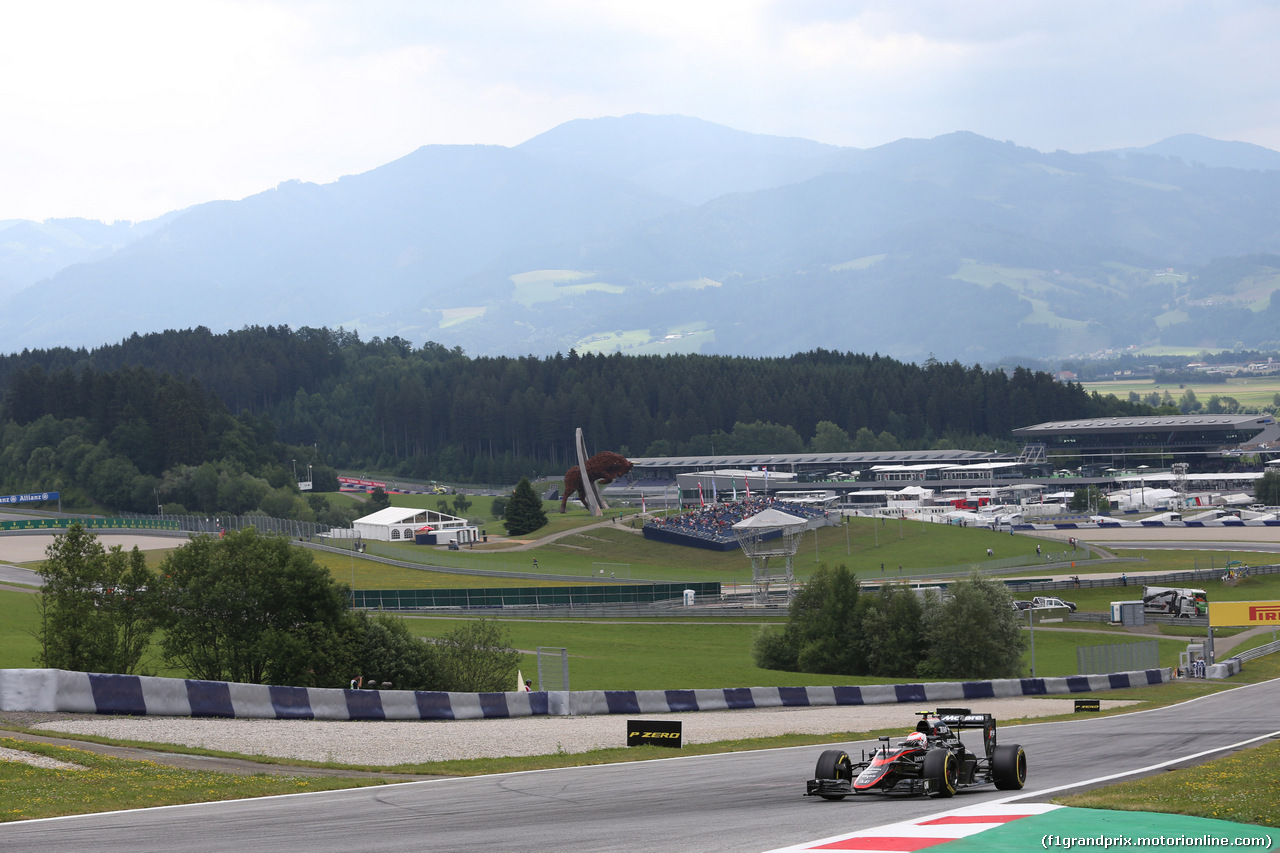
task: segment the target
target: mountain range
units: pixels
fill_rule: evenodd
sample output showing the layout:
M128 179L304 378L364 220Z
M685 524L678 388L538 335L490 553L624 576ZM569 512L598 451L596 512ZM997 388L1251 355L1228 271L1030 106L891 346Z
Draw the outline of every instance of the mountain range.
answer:
M691 352L779 355L817 348L988 363L1013 356L1044 357L1144 347L1280 348L1280 195L1280 151L1186 134L1143 148L1081 154L1040 151L963 132L860 149L748 133L682 116L634 115L569 122L516 146L426 146L379 168L323 185L290 181L239 201L209 202L142 223L0 221L0 337L5 349L98 346L141 332L202 326L218 331L254 325L322 326L462 348L471 355L593 351L633 353Z

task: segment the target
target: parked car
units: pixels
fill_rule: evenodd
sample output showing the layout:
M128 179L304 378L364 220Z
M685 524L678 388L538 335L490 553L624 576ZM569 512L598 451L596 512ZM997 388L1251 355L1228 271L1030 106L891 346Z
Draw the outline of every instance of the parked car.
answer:
M1042 597L1038 596L1032 598L1032 606L1037 609L1042 608L1066 608L1071 612L1075 612L1077 608L1076 604L1057 597Z

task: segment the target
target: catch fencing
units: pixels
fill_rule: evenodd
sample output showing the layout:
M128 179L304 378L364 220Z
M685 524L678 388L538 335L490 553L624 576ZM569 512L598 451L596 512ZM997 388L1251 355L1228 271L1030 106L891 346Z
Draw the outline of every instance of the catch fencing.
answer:
M275 518L264 514L231 515L223 514L214 515L176 514L154 515L125 513L120 517L136 522L130 526L151 526L163 529L174 529L190 533L207 533L216 535L224 531L231 532L253 527L261 534L284 534L290 538L305 541L314 541L330 535L334 528L325 524L288 519Z
M1159 644L1157 639L1132 643L1077 646L1078 673L1084 675L1133 670L1156 669L1159 665Z
M615 585L463 589L353 590L353 607L379 610L484 609L566 607L594 607L623 604L641 605L681 602L686 590L693 590L696 596L720 597L719 582L696 582L692 583L658 583L643 585Z

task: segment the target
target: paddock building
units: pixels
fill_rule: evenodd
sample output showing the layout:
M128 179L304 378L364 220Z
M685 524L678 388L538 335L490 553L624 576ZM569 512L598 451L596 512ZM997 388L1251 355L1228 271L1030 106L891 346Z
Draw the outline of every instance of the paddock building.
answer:
M1247 453L1280 452L1280 424L1269 414L1145 416L1053 421L1020 428L1013 431L1033 452L1023 456L1042 455L1050 465L1098 466L1122 469L1142 464L1162 468L1181 462L1187 463L1190 470L1221 470L1224 457L1228 459Z
M1244 454L1259 455L1264 463L1280 456L1280 426L1271 414L1126 417L1045 422L1017 429L1013 434L1024 443L1021 453L945 450L770 454L712 454L676 457L634 458L632 476L607 488L608 495L637 502L643 493L650 508L697 505L763 493L788 498L816 498L821 493L839 505L888 504L911 499L910 487L925 487L961 510L993 503L1038 501L1091 484L1109 490L1132 478L1157 482L1161 473L1171 476L1175 465L1185 462L1195 485L1226 490L1250 489L1257 475L1244 475L1237 459Z

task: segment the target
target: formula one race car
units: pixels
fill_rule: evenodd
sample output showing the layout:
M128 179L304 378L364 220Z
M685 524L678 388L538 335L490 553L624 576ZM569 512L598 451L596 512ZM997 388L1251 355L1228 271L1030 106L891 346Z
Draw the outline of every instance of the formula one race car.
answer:
M966 709L940 708L935 712L916 712L921 718L914 731L893 747L888 736L880 737L881 745L869 754L863 751L861 761L855 764L843 750L825 750L818 759L814 779L807 782L806 795L839 801L851 794L874 792L901 794L926 794L949 798L959 789L994 783L999 790L1018 790L1024 786L1026 777L1026 756L1020 744L997 745L996 720L989 714L975 714ZM962 743L956 731L964 729L982 729L984 754L971 753Z

